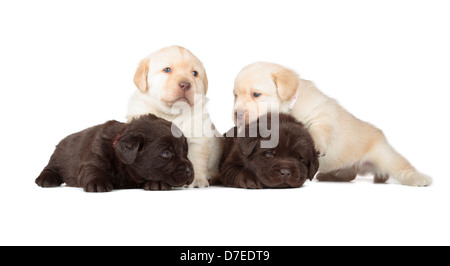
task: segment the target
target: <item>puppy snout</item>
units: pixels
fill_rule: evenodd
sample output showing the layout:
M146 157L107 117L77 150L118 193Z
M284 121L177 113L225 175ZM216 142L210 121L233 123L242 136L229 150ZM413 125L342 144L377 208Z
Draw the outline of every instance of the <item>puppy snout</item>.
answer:
M191 86L190 82L181 82L180 81L179 86L182 91L188 91L191 87Z
M288 178L290 178L292 174L290 169L282 169L278 170L280 176L287 179Z
M186 165L184 170L185 184L185 185L189 185L193 182L194 178L194 171L191 165Z
M186 167L185 172L187 177L190 178L192 176L193 172L191 168L190 167Z
M243 110L236 110L234 113L234 117L235 121L239 121L240 122L244 121L245 117L245 111Z

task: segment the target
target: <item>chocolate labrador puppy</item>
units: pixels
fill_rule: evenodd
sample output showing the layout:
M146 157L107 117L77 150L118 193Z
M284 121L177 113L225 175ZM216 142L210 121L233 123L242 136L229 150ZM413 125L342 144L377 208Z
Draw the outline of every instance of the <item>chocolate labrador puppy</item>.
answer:
M194 178L193 166L187 158L188 146L185 136L177 138L172 135L172 123L150 114L132 120L128 125L117 121L110 121L68 136L58 144L49 162L35 182L42 187L56 187L65 182L67 186L82 187L87 192L108 192L113 189L140 188L147 190L168 190L172 187L177 187L188 185L193 182ZM174 126L174 130L178 129Z
M231 187L257 189L264 188L279 188L298 187L302 186L306 179L312 180L319 167L317 156L311 136L301 123L296 121L291 115L284 114L269 113L265 116L260 117L257 121L245 126L245 137L239 137L238 128L235 127L225 134L224 143L224 149L221 160L220 167L220 176L214 180L214 183ZM266 126L272 125L269 130L276 135L278 134L278 146L271 148L263 148L261 143L271 138L260 127L261 121L267 121ZM275 114L279 119L279 123L272 124ZM258 133L253 137L250 135L252 131Z

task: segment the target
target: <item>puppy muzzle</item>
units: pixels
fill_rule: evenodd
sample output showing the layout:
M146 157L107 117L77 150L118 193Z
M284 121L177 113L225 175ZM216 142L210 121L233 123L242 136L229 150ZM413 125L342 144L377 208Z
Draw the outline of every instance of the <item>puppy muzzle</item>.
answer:
M195 174L194 176L194 171L192 165L187 164L185 165L179 166L168 183L173 186L178 187L180 187L186 185L190 185L194 180Z

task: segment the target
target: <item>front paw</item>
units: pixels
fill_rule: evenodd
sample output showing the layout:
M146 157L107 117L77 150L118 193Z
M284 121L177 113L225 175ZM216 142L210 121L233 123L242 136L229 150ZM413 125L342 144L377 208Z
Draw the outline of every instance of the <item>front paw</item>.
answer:
M240 180L237 187L241 188L252 189L262 189L263 187L262 183L259 180L251 178L246 178Z
M161 181L147 181L144 185L144 190L151 191L167 190L171 190L173 188L166 183Z
M63 183L62 182L61 178L57 175L50 171L46 171L44 170L38 178L36 178L35 182L38 186L43 187L56 187L61 185Z
M193 182L188 186L185 187L192 188L200 188L207 187L209 186L209 182L205 175L202 177L195 177Z
M84 191L87 192L109 192L113 190L113 186L111 182L109 180L101 178L94 178L96 179L89 180L83 187Z

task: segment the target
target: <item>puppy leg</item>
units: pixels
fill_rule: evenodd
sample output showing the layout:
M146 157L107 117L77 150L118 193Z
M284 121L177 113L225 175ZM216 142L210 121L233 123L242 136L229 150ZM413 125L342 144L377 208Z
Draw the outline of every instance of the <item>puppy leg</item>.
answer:
M63 181L58 172L56 165L56 161L54 157L54 155L52 155L48 164L41 173L36 179L35 182L38 186L43 187L55 187L60 186L63 182Z
M369 152L367 156L369 158L369 162L373 164L376 168L375 178L375 182L382 180L387 180L386 176L390 176L397 180L401 185L418 186L430 186L433 180L428 176L418 172L408 161L388 144L385 138L384 138L377 142Z
M81 168L78 178L80 186L84 189L85 192L109 192L113 190L113 185L109 179L104 172L99 169L95 166L91 165L86 165Z
M316 177L318 181L339 182L349 182L355 179L357 175L357 171L354 166L353 167L347 168L341 169L326 173L318 173Z
M375 172L374 179L374 183L379 184L385 183L389 178L389 175L388 174L376 173Z
M200 188L209 186L208 177L208 163L210 152L210 142L204 140L208 138L188 138L188 144L189 148L188 153L188 159L192 162L194 169L194 180L191 185L187 186L190 188Z
M214 137L211 139L210 150L210 155L208 161L208 180L212 180L218 176L219 176L219 167L221 156L223 149L223 138L221 137Z
M333 132L333 127L330 125L334 124L330 121L331 118L326 114L321 114L316 117L316 121L321 121L309 126L308 130L312 137L314 142L316 151L322 156L325 156L327 152L326 147L328 147L330 143Z

